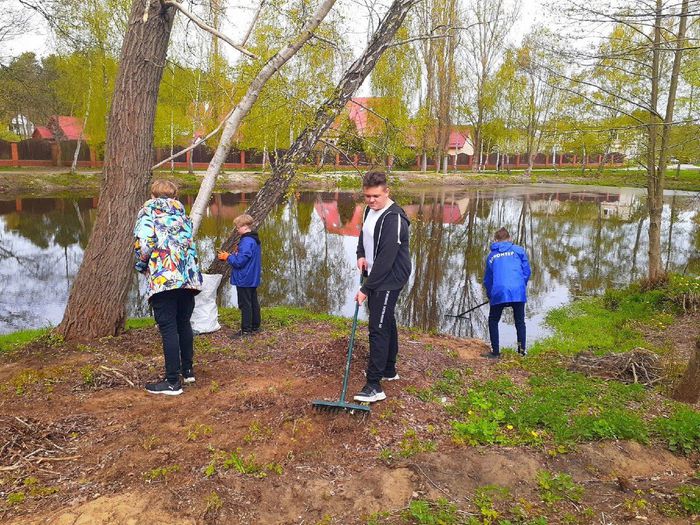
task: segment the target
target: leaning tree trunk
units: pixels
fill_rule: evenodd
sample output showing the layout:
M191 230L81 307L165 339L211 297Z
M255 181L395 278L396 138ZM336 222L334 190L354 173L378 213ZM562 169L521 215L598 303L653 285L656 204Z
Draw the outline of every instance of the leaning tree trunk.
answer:
M697 403L700 398L700 336L696 341L694 354L691 357L685 373L676 387L672 397L676 400L692 404Z
M249 86L246 92L227 119L219 143L202 181L200 188L190 213L193 225L193 234L196 235L207 207L219 173L230 150L231 143L243 120L251 110L268 80L287 62L291 59L312 36L315 31L334 5L337 0L323 0L315 12L306 23L298 35L287 45L270 58L258 73Z
M318 108L313 124L304 129L285 154L274 163L272 176L267 180L254 199L247 211L254 219L257 226L263 222L269 213L285 194L295 174L295 166L309 155L318 141L334 121L350 99L373 69L381 56L390 45L396 32L401 26L409 10L420 0L394 0L386 14L374 33L365 51L350 67L345 73L335 89L335 94ZM215 260L207 270L211 273L226 274L231 267L224 262ZM238 234L234 232L223 244L222 250L230 251L238 239Z
M165 62L174 13L173 9L162 9L159 0L150 0L146 5L141 1L134 1L122 49L120 66L115 86L108 124L103 180L94 228L71 292L63 319L57 329L66 339L92 338L118 334L123 328L125 317L125 305L131 283L132 267L132 230L137 213L147 196L151 178L153 130L159 87Z

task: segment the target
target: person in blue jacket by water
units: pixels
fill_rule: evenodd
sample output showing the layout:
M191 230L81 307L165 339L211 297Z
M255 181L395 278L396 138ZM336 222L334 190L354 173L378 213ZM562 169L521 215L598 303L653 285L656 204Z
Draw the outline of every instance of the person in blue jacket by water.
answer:
M495 242L491 243L490 252L486 259L486 267L483 281L490 304L488 325L492 351L484 356L496 359L500 357L498 325L503 311L506 307L512 307L517 334L518 354L526 355L526 333L525 318L526 288L531 272L527 255L524 249L512 242L509 232L504 228L500 228L495 234L494 238Z
M236 287L237 291L238 305L241 312L241 329L233 337L244 337L259 331L261 323L260 307L257 294L257 289L261 281L261 243L256 232L251 231L254 221L253 217L247 214L243 214L234 219L234 223L240 236L240 240L237 249L232 253L220 251L217 256L219 260L226 261L232 268L230 283Z

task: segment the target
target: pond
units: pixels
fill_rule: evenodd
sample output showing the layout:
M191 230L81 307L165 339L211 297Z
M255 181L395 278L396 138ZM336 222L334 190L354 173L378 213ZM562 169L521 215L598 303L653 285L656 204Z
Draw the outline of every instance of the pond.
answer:
M647 225L644 191L635 189L548 185L509 186L402 190L394 195L411 219L411 252L415 269L396 309L400 324L461 336L486 337L488 306L482 307L463 320L445 317L486 301L481 284L485 256L494 232L503 225L528 252L533 272L528 289L527 319L529 343L548 334L544 319L548 311L581 296L597 294L609 286L623 286L645 274L647 261ZM353 311L353 298L358 285L355 255L363 208L359 192L303 192L297 193L275 209L259 232L263 245L263 282L259 290L262 306L293 305L350 317ZM27 198L0 202L0 333L56 325L60 320L94 220L97 198ZM668 193L665 197L662 246L664 266L671 271L698 271L700 200L696 193ZM232 227L232 218L244 212L254 193L221 193L213 197L200 231L199 250L205 268ZM143 286L135 272L128 313L135 317L148 315ZM514 346L515 336L512 319L506 315L501 337L503 346ZM226 284L221 295L221 306L235 306L235 292ZM182 199L190 207L194 197L186 195Z

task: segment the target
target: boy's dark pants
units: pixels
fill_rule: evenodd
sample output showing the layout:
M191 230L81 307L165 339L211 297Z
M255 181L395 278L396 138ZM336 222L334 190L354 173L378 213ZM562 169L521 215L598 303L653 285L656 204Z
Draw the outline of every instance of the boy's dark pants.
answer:
M244 332L251 332L259 330L261 322L260 307L258 300L256 287L237 287L238 306L241 311L241 330Z
M507 307L512 307L516 329L518 346L521 351L525 351L526 347L525 305L525 302L512 302L493 305L490 305L489 316L488 321L492 352L496 354L500 353L499 344L499 335L498 326L503 310Z
M193 361L193 334L190 322L195 303L194 292L189 289L177 289L157 293L151 297L150 303L162 337L165 360L166 379L171 383L178 382L180 372L192 369Z
M401 289L397 290L379 291L370 291L367 300L369 311L369 336L370 352L367 371L367 383L378 384L383 377L393 377L396 373L396 361L398 350L398 335L395 317L395 308Z

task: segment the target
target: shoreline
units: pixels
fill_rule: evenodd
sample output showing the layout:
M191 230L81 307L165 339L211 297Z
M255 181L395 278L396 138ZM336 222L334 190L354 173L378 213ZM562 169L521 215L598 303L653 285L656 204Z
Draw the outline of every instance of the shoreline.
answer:
M597 175L581 175L579 170L553 172L552 170L535 170L529 178L522 173L466 172L443 174L402 171L392 172L394 184L403 189L421 188L426 186L455 187L561 184L584 186L645 188L646 177L638 171L610 170ZM63 168L47 170L0 170L0 198L10 198L71 195L94 196L99 193L102 176L101 172L92 170L80 171L73 176ZM359 170L346 171L302 172L297 175L292 184L295 189L359 190ZM270 174L257 171L226 171L220 175L215 187L215 191L254 190L261 186ZM693 192L700 192L700 170L685 170L680 177L667 176L665 189ZM185 192L197 189L204 173L169 172L163 171L157 175L176 180Z

